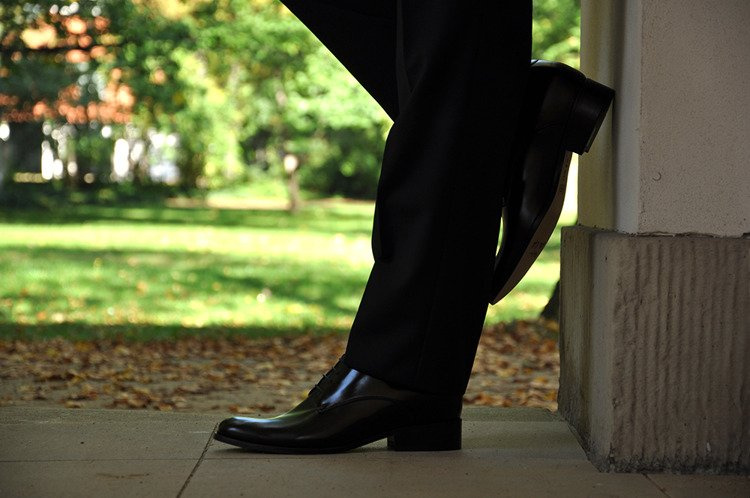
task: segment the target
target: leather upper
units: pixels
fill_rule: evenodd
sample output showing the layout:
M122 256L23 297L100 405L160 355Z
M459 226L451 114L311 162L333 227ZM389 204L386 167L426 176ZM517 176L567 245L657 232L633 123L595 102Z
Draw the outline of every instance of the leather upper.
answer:
M269 446L293 448L328 448L355 447L385 436L395 428L434 422L452 420L460 417L462 397L448 398L396 388L382 381L351 368L340 360L309 393L306 399L290 411L273 418L232 417L221 422L216 433L233 439L262 446Z

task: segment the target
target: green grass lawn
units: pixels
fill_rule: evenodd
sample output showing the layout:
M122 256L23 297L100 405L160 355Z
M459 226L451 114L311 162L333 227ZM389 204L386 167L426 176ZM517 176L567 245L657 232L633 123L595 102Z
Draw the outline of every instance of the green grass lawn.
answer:
M172 337L188 334L220 334L232 332L256 335L308 332L348 332L372 263L370 238L372 203L334 200L308 203L295 217L280 209L221 209L217 208L64 206L49 211L27 210L6 210L0 213L0 337L42 337L58 335L81 339L117 335L137 339ZM534 267L515 291L488 312L487 323L535 317L546 302L559 274L559 229ZM567 213L562 221L569 223L575 218Z

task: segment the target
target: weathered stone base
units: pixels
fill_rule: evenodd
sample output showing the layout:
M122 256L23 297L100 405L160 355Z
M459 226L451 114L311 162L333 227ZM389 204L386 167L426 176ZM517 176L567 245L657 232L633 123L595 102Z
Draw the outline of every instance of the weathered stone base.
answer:
M579 227L563 229L559 410L577 432L592 462L602 471L659 471L709 473L750 473L750 239L695 236L636 236Z

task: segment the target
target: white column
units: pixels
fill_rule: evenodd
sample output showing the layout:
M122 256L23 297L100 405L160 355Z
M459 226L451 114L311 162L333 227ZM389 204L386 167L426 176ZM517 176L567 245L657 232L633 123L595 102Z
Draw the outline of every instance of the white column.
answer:
M582 0L582 71L618 89L613 113L615 119L599 138L593 153L582 158L580 172L579 219L584 225L632 233L696 233L735 237L750 233L750 3L746 0Z
M600 468L612 470L750 471L750 143L750 1L741 0L582 0L582 70L589 76L617 89L614 107L590 153L581 159L579 171L579 226L564 230L562 252L561 385L560 410L580 435L592 459Z

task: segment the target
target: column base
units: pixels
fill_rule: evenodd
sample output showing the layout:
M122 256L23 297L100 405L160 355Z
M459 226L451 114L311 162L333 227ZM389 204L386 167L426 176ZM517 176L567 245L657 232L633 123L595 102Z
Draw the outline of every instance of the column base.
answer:
M559 410L578 435L590 459L599 470L624 472L663 471L686 473L750 473L750 239L697 236L663 236L629 235L577 226L563 229L561 276L561 310Z

